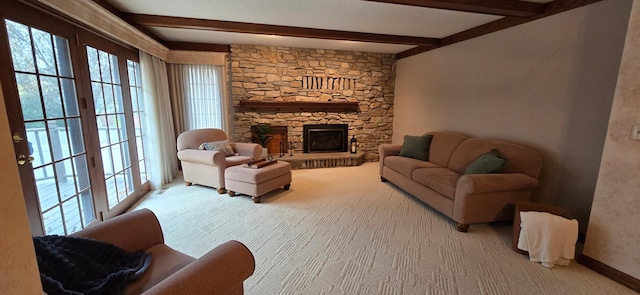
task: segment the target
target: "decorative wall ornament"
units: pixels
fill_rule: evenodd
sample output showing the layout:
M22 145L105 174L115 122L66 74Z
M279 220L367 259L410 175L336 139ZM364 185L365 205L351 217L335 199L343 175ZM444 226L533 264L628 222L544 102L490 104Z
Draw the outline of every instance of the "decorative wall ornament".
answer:
M332 77L306 76L302 76L302 88L307 89L324 90L322 89L331 90L351 90L355 89L356 80L352 78Z

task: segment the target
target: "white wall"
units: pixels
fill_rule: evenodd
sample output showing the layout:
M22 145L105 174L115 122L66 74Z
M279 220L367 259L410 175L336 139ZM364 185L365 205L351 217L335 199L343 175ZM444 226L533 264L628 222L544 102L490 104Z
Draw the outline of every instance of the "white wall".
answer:
M569 209L580 220L581 232L585 232L594 191L624 42L631 0L611 0L597 3L515 27L399 60L397 66L393 142L400 144L405 133L415 135L434 130L450 130L473 136L502 139L533 147L542 153L543 163L540 186L533 197L535 201L554 203Z
M615 95L598 178L584 250L584 254L640 280L640 254L637 249L640 244L640 231L636 228L640 223L640 141L631 140L632 125L640 123L640 82L637 77L640 70L640 1L634 1L617 87Z

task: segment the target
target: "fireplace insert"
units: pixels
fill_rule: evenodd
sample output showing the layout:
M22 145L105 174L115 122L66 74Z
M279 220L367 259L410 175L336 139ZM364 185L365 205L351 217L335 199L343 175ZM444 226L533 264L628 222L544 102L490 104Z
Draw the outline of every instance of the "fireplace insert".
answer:
M306 153L333 152L348 152L348 124L319 124L317 125L303 125L303 152Z

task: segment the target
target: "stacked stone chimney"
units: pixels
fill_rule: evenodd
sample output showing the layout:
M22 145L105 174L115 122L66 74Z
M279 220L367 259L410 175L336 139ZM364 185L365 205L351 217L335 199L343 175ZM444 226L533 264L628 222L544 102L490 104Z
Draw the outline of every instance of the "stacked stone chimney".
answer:
M392 135L393 108L395 73L395 55L389 54L296 48L244 45L231 45L231 66L235 129L235 140L239 142L251 142L251 126L260 123L269 123L275 126L288 126L288 140L293 142L295 152L302 152L302 133L304 124L349 124L349 138L353 135L357 137L359 150L365 152L367 161L378 161L378 147L380 143L390 143ZM264 111L257 112L240 110L239 105L240 100L265 101L311 102L358 102L358 112L332 112L312 111L292 112Z

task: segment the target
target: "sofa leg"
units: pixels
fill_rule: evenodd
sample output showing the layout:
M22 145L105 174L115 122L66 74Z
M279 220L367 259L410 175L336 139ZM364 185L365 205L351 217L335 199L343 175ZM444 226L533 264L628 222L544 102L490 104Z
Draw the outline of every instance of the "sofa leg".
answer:
M187 186L191 186L192 184L192 182L185 182L186 187Z
M218 188L217 191L219 194L225 194L227 192L225 188Z
M231 197L234 197L235 196L235 192L233 191L228 191L228 195Z
M456 223L457 230L460 232L467 232L469 228L469 224L464 224Z
M381 182L387 182L389 181L385 178L381 176L380 179L381 177Z
M254 202L255 203L260 203L261 201L261 197L259 196L254 196L256 197L252 197L252 199Z

